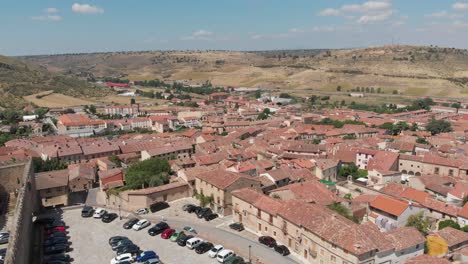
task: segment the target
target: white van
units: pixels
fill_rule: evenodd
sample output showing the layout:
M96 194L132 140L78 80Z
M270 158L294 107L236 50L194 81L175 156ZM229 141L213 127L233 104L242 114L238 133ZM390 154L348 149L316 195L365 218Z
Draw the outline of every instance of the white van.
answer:
M223 250L217 254L217 258L218 262L223 263L230 257L234 255L234 252L231 250L225 249Z
M186 245L189 249L193 249L199 245L199 244L203 242L204 241L199 238L196 237L192 238L188 240L187 239Z

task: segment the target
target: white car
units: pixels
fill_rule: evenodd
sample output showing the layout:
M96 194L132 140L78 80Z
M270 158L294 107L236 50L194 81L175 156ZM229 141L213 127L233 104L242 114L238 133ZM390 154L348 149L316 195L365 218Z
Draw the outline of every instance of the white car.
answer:
M201 243L203 242L203 240L197 237L193 237L195 238L192 238L188 240L187 239L186 245L189 249L193 249Z
M208 252L208 256L211 258L216 258L218 253L224 249L225 248L221 245L216 245Z
M102 208L97 208L94 213L93 218L102 218L102 217L106 212L106 210Z
M148 209L144 208L141 208L137 210L134 212L138 215L146 214L148 213Z
M136 230L137 231L138 231L144 228L149 226L150 224L150 222L149 221L145 219L143 219L139 220L135 225L133 225L132 229Z
M110 263L113 264L118 264L126 261L131 262L135 261L134 260L134 258L131 253L127 253L119 255L112 259Z
M217 254L217 258L218 262L223 263L230 257L235 254L234 253L232 250L224 249L222 250Z

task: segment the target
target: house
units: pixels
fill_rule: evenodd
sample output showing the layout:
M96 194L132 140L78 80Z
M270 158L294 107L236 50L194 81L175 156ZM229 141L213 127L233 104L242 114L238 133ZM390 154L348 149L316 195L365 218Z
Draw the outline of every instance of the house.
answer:
M406 225L409 216L416 214L420 212L425 212L425 209L418 205L402 200L395 198L382 195L378 195L369 205L369 208L371 212L369 219L373 222L382 230L389 231Z
M338 171L340 165L340 161L339 160L331 159L314 159L316 165L315 168L315 175L320 179L336 182L337 181L337 177Z
M46 172L36 173L35 176L36 188L40 197L42 201L42 206L47 207L64 206L68 205L69 181L69 172L68 168L63 170L58 170Z
M195 189L198 194L203 194L204 196L213 197L212 209L217 213L224 216L232 214L232 191L248 187L256 190L260 190L260 181L248 176L241 174L218 169L218 170L211 171L201 174L197 174L195 177Z
M59 117L57 123L58 135L68 135L72 137L84 137L93 135L101 132L107 128L107 123L103 120L94 120L80 114L66 114Z
M328 189L326 185L316 180L311 180L303 182L295 183L282 187L273 190L268 194L272 197L283 200L288 200L293 199L303 201L309 203L313 203L322 205L326 206L332 204L336 202L340 202L342 200L336 194Z
M69 178L68 187L70 192L75 192L86 191L93 188L96 182L96 173L95 168L90 166L87 164L75 164L68 167L69 173Z
M464 203L466 204L459 210L457 217L457 221L460 226L463 227L467 225L468 225L468 203Z
M115 115L126 116L137 116L140 112L139 104L132 104L130 105L113 105L104 107L104 110L105 114L113 116Z
M194 152L193 148L191 144L178 144L180 145L168 146L163 146L156 148L141 151L141 160L143 161L151 158L170 159L183 159L190 158L191 156Z
M105 171L100 171L98 172L100 188L102 192L103 191L113 188L124 186L124 178L122 169L118 168L114 168L116 169L112 169Z

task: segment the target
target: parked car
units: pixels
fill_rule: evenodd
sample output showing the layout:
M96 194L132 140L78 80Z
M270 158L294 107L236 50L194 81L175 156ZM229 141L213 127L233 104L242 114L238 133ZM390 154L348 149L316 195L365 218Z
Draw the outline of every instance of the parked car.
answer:
M57 220L55 219L57 218L51 217L40 217L42 218L38 218L33 222L36 224L45 224L52 223Z
M43 245L46 246L51 246L57 244L63 244L68 242L68 239L64 237L55 237L57 238L48 239L43 242Z
M204 208L200 209L197 213L197 217L199 218L203 218L205 215L212 214L212 210L209 208Z
M106 212L106 210L102 208L97 208L94 213L93 216L93 218L101 218Z
M230 257L223 263L228 264L245 264L245 262L243 258L239 256L234 255Z
M161 233L161 238L165 239L169 239L175 232L175 230L170 228L169 228L165 230Z
M124 223L123 228L126 229L130 229L140 220L137 218L132 218L130 219L126 222Z
M184 232L180 230L176 230L176 231L172 236L171 234L170 241L175 242L177 241L180 236L185 235L185 233Z
M44 231L44 234L47 236L54 233L62 233L66 234L66 229L63 227L54 227L56 228L49 229Z
M199 206L195 206L187 208L187 212L189 213L193 213L196 212L202 208Z
M142 262L146 261L150 259L159 258L155 252L153 251L145 251L141 253L136 257L136 261L141 262Z
M186 244L187 240L188 240L194 237L193 235L186 235L179 237L179 239L177 240L177 244L180 246L186 246Z
M137 246L133 244L134 245L129 245L125 247L119 248L117 251L117 255L126 254L124 253L138 254L140 252L140 248Z
M154 236L160 234L165 230L171 227L165 222L161 222L157 224L149 229L148 232L151 236Z
M203 242L195 248L195 252L198 254L203 254L207 252L213 248L213 244L209 242Z
M182 210L184 211L188 211L190 207L191 208L196 207L196 205L192 204L185 204L184 206L183 204Z
M210 221L218 217L218 214L214 213L210 213L212 214L205 214L204 217L205 221Z
M147 219L143 219L139 220L135 225L133 225L132 229L138 231L147 227L151 224L150 223Z
M103 215L101 220L105 223L109 223L116 219L119 216L115 213L107 213Z
M137 210L134 212L138 215L148 214L146 213L148 213L148 209L146 208L141 208Z
M142 263L144 264L159 264L162 262L158 259L160 258L153 258L148 260L144 262Z
M9 239L9 232L1 232L0 235L0 244L4 244L8 243Z
M128 240L128 238L124 236L114 236L110 238L109 239L109 245L110 245L115 242L117 242L123 240Z
M63 253L67 251L68 249L68 245L62 244L58 245L57 245L44 248L44 254L48 255L51 254Z
M48 239L58 237L67 237L67 234L64 232L53 232L55 233L47 234L46 235L46 239Z
M284 256L286 256L290 254L290 252L288 248L286 246L282 245L278 245L274 247L275 251Z
M155 202L157 203L153 203L150 207L150 211L153 213L170 207L168 203L166 202Z
M224 249L217 254L217 261L221 263L225 263L227 260L229 258L234 255L234 252L232 250Z
M190 249L194 249L203 242L204 242L203 240L197 237L196 237L189 239L186 243L186 247Z
M59 254L50 255L46 256L43 257L43 262L48 263L46 262L53 261L62 261L69 262L71 261L71 257L67 254L63 253L59 253Z
M51 223L49 223L45 225L45 229L51 229L55 227L63 227L65 228L66 226L64 222L59 220L58 220L56 221L55 221Z
M262 236L260 237L259 237L258 241L263 244L269 246L267 247L272 247L276 246L276 240L273 238L269 236Z
M222 251L225 248L221 245L216 245L208 252L208 256L212 258L216 258L218 253Z
M193 228L189 226L186 226L182 229L184 229L184 231L190 232L196 234L197 234L197 231Z
M244 227L242 223L236 222L238 223L233 223L229 225L230 228L239 232L244 230Z
M84 206L82 210L81 215L83 217L89 217L93 216L93 213L94 211L93 207L89 206Z
M131 240L127 239L128 240L123 240L119 241L114 244L112 244L112 250L116 251L120 248L125 247L131 245L133 245L133 242Z
M124 254L117 256L111 260L111 264L119 264L125 261L133 262L134 258L131 253L127 253L125 254Z

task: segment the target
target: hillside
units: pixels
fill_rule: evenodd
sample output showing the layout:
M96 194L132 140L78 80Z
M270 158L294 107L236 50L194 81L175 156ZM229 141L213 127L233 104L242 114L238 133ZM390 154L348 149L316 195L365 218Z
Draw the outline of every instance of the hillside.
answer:
M22 107L26 102L22 97L29 95L45 91L76 97L81 97L100 96L105 95L107 91L90 85L86 82L75 77L62 74L49 72L46 68L32 64L27 63L13 58L0 56L0 107L7 108Z
M401 95L414 96L468 97L468 51L448 48L408 46L385 46L359 49L327 50L297 50L240 52L236 51L164 51L73 54L22 57L24 61L45 67L54 72L71 74L83 77L123 77L133 80L155 79L186 80L195 83L208 80L217 85L244 86L256 86L268 88L278 88L301 95L309 95L312 91L333 92L339 84L345 91L359 87L380 87L385 93L390 94L396 89Z

